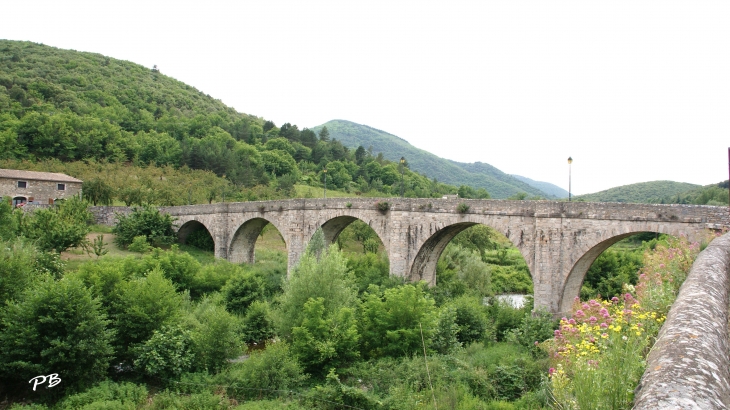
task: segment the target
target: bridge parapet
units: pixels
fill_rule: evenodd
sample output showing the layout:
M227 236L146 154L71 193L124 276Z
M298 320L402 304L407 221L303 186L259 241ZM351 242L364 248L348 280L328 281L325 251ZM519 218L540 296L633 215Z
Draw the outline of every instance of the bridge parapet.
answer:
M730 409L730 344L728 333L728 315L730 288L730 233L715 240L698 256L671 309L647 360L647 367L637 390L634 409L642 410L669 409Z

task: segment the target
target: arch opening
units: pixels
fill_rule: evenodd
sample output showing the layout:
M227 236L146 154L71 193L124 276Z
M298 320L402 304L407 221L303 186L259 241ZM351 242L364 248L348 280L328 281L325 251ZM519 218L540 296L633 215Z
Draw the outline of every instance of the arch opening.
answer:
M228 250L228 260L234 263L245 263L252 264L256 263L257 245L259 245L259 255L265 254L265 259L274 254L283 253L286 262L287 244L277 227L264 218L253 218L243 223L236 231L230 243Z
M659 239L660 233L649 231L625 233L609 238L593 246L576 261L567 276L559 304L559 313L564 314L570 312L576 297L583 299L588 299L599 296L603 298L609 298L620 295L623 291L624 284L635 285L638 279L638 272L643 265L642 256L645 242Z
M198 221L193 220L185 223L178 229L178 242L182 244L189 245L205 251L214 252L215 248L215 241L205 225Z
M484 296L497 294L519 308L525 301L524 295L533 293L532 280L528 266L522 254L505 235L485 224L465 223L453 227L450 232L444 232L440 238L435 235L431 238L434 242L441 240L440 244L434 245L431 257L437 259L435 270L435 282L430 284L446 288L451 295L471 291ZM419 252L420 257L429 258ZM435 253L442 249L440 254Z

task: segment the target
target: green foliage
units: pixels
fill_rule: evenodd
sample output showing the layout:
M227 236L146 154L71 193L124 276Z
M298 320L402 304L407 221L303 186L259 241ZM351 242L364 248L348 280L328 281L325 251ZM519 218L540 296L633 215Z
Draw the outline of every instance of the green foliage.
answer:
M461 247L457 245L449 244L442 254L437 265L437 287L431 291L440 302L445 298L456 297L468 293L481 297L488 296L493 294L491 282L491 267L482 261L476 252Z
M458 328L457 338L461 344L468 345L474 342L486 342L493 341L495 337L495 330L493 322L488 319L486 312L486 308L483 303L481 298L467 296L463 296L453 300L448 306L454 307L455 315L455 322Z
M4 241L0 242L0 303L8 302L17 299L22 293L26 289L42 278L42 274L35 268L39 253L37 249L29 242L20 238L9 241Z
M554 319L550 313L545 311L538 311L531 314L524 315L519 327L511 330L506 339L519 344L531 351L535 356L539 355L543 352L538 348L537 344L553 337L554 331L558 326L558 321Z
M241 313L245 312L252 302L262 298L264 294L264 285L263 281L259 276L252 272L246 272L230 279L225 285L221 291L224 297L227 309L232 312Z
M115 242L121 246L129 246L137 236L144 236L148 242L154 245L171 244L176 240L176 235L173 229L173 218L168 214L162 214L157 209L150 206L145 206L141 208L134 207L130 215L117 214L118 221L114 228Z
M456 209L458 213L463 214L467 213L469 211L470 207L470 206L463 202L459 204L458 205Z
M101 383L81 393L67 396L54 407L59 410L73 410L82 409L86 410L95 409L118 409L133 410L144 404L147 398L148 393L147 389L143 386L127 382L116 383L111 381L102 381Z
M114 192L113 188L102 179L97 177L83 182L82 187L82 191L85 199L90 202L95 206L100 205L112 205Z
M189 234L185 240L185 244L196 247L202 250L213 252L214 250L214 241L212 237L205 227L194 231Z
M140 275L157 268L161 270L166 278L170 280L175 285L178 290L189 290L192 296L197 298L203 293L210 291L208 282L216 282L208 278L207 272L202 272L200 263L192 256L188 253L179 251L175 244L171 249L165 252L158 248L138 262L134 268L130 266L136 273ZM226 281L227 277L218 280L217 287L214 283L212 290L218 290ZM229 264L221 261L220 265L226 268ZM228 269L221 269L221 273L225 273Z
M228 359L234 359L243 352L244 347L241 341L240 329L241 324L238 318L226 311L220 298L205 297L194 310L190 319L193 325L191 336L195 353L195 366L198 370L216 372L226 365Z
M458 339L459 327L456 322L457 320L457 313L455 308L451 306L445 306L439 309L438 320L431 342L431 348L435 351L441 354L446 354L451 352L460 347L462 344Z
M86 387L105 375L112 355L111 341L114 333L106 327L109 323L98 300L92 298L91 294L79 280L67 278L60 281L46 280L26 290L18 301L8 304L3 315L0 333L0 376L7 381L28 380L38 375L62 373L63 383L58 390L81 388Z
M435 179L449 184L460 185L464 184L472 187L483 188L495 198L505 198L515 193L523 191L533 195L546 197L550 196L524 182L504 173L488 164L480 163L468 164L451 161L440 158L435 155L414 147L404 140L391 134L362 125L342 120L332 120L311 130L318 132L325 127L329 129L330 136L336 139L346 146L355 148L359 146L371 147L376 156L381 152L383 160L398 162L401 156L408 158L409 167L406 171L406 197L414 196L417 187L412 188L408 178L412 169L427 176L426 181L418 181L418 185L423 184L421 189L425 189L429 179ZM457 186L452 186L440 192L442 194L452 194L457 192ZM361 151L362 163L368 162L368 158ZM441 197L441 195L417 195L424 197ZM400 176L396 171L397 182L395 186L399 186ZM375 178L379 178L384 182L383 178L375 173Z
M98 258L107 254L108 253L107 244L104 240L103 234L98 234L92 242L91 245L91 249L94 255Z
M617 187L591 194L575 196L573 200L582 200L590 202L615 202L638 203L671 203L671 199L676 198L689 191L700 188L698 185L671 181L653 181L651 182L638 183ZM727 192L724 197L727 199Z
M335 410L343 408L345 406L356 408L379 408L379 402L376 397L357 387L353 387L342 383L338 376L332 368L326 376L326 383L323 385L318 385L308 391L305 396L304 403L308 408L328 409Z
M56 207L48 209L37 209L33 213L23 215L21 219L21 233L34 241L41 250L48 251L62 252L72 247L76 247L86 243L86 236L90 229L88 223L93 217L87 208L87 203L76 197L72 197Z
M324 298L310 299L303 305L302 325L292 328L291 346L292 352L299 360L309 374L322 375L327 369L336 368L353 361L359 357L357 346L359 339L356 320L353 309L344 307L335 312L325 312Z
M158 330L154 331L151 338L146 341L138 348L136 353L137 357L134 361L134 365L144 371L146 375L168 379L176 379L184 372L189 371L193 362L194 354L192 346L192 339L191 332L178 326L163 326Z
M355 284L352 275L348 272L345 258L335 245L331 245L328 249L324 250L318 261L309 251L302 256L290 279L284 285L284 291L279 300L279 306L277 310L277 322L280 336L289 339L292 333L292 329L301 325L303 320L303 307L309 299L323 298L326 312L337 312L344 307L354 307L357 301Z
M288 343L283 342L269 344L265 350L257 352L252 352L250 358L240 363L234 364L216 377L217 382L227 387L228 395L235 398L248 399L277 397L281 390L285 391L299 387L306 378L300 365L290 351Z
M223 287L228 283L234 279L248 274L246 270L240 265L236 265L225 260L216 259L214 263L205 265L200 268L195 270L190 270L195 273L192 282L188 289L192 298L197 299L204 295L220 291L223 291ZM187 256L188 253L180 252L179 255ZM181 282L181 287L184 288Z
M412 354L423 350L422 333L427 346L438 322L438 318L433 299L427 296L424 282L415 285L407 284L381 292L365 293L361 309L360 330L363 354L367 357L377 357L388 356L397 357Z
M152 247L147 241L146 235L135 236L130 245L129 243L128 250L132 252L145 253L151 251Z
M133 349L139 344L144 342L152 336L155 330L161 329L163 325L171 324L179 318L182 299L175 291L175 287L170 280L166 279L160 269L154 269L144 277L118 283L119 293L114 289L110 294L110 309L112 313L113 324L117 331L115 345L118 357L131 360L134 355Z
M268 302L255 300L248 307L242 320L242 336L244 341L248 343L262 343L274 337L275 333L275 326L274 317Z
M376 209L383 213L386 213L390 208L390 204L386 201L379 201L375 203L375 205Z
M514 307L507 302L495 298L491 298L488 308L488 315L494 322L496 333L496 337L497 341L504 341L511 329L518 328L526 314L530 314L528 305L520 309Z
M638 278L638 271L643 266L642 259L642 253L640 249L635 251L625 250L616 250L609 248L600 255L593 263L586 274L581 292L581 297L585 299L590 299L600 295L605 298L609 299L614 296L618 296L623 294L623 285L626 284L636 285Z
M20 227L18 225L22 217L21 210L14 211L11 205L11 199L7 197L2 197L0 200L0 240L9 240L14 238L18 235Z

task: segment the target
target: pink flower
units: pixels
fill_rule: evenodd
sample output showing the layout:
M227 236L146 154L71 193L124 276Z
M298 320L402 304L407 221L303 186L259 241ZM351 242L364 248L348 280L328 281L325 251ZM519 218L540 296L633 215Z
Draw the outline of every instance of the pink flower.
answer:
M555 370L555 368L551 368L553 367L549 368L549 375L552 376L554 374Z
M599 326L603 329L608 328L608 324L604 323L601 323Z
M595 324L597 322L597 318L595 316L591 316L589 319L589 321L591 324Z
M585 316L584 312L581 310L577 310L574 315L576 317L580 317L578 318Z
M577 323L572 317L568 322L569 324L574 325Z

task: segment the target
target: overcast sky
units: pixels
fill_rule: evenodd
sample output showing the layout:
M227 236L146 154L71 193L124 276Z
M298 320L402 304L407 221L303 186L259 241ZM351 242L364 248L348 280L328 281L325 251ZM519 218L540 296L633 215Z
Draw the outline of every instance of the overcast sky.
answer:
M310 128L332 119L344 119L387 131L439 156L462 162L485 162L507 172L568 187L568 157L572 155L572 189L575 194L595 192L620 185L657 180L671 180L705 185L727 179L730 138L730 2L726 1L408 1L136 1L65 1L4 0L0 38L32 41L61 48L94 52L152 67L217 98L237 110L282 124L286 122Z

